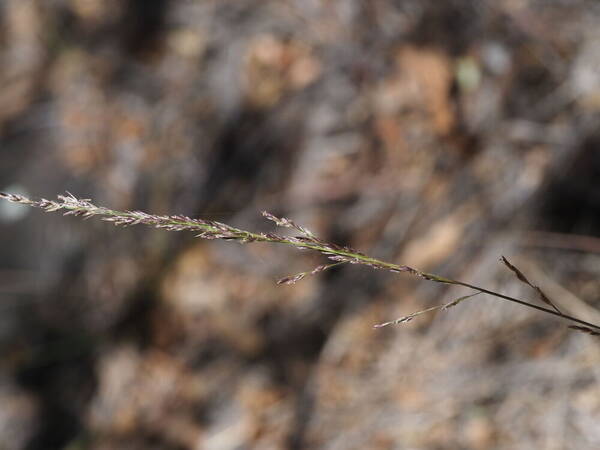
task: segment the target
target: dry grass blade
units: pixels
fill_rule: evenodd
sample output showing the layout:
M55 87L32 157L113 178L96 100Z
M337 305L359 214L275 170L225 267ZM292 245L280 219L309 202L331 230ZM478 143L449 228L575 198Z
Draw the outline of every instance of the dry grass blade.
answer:
M600 336L600 332L598 332L590 328L581 326L574 326L572 325L568 327L568 328L579 331L584 333L589 334L593 336Z
M502 256L501 257L500 261L510 270L515 274L520 281L526 284L536 291L540 299L545 303L553 308L557 313L562 313L559 309L547 296L541 289L540 287L531 283L520 270L509 262L506 257Z
M600 326L561 312L554 305L537 286L531 284L523 274L503 257L502 262L523 282L535 289L545 303L550 305L553 309L546 308L520 299L464 282L421 271L412 267L378 260L349 247L326 242L316 237L308 230L285 218L278 218L267 212L262 213L268 219L274 221L277 225L298 230L303 236L284 237L273 233L254 233L212 220L196 219L181 215L160 216L138 211L119 211L96 205L88 199L79 199L68 193L64 196L59 195L57 200L33 200L21 195L0 192L1 199L42 209L47 212L63 210L65 215L72 215L87 218L94 216L118 226L127 226L141 224L171 231L195 231L197 238L231 240L241 243L264 242L288 245L298 249L315 250L336 263L321 265L309 272L305 272L280 280L279 284L293 284L308 275L320 272L336 265L346 263L363 265L376 269L381 269L396 273L407 273L433 282L461 286L477 291L476 294L463 297L446 304L426 309L392 321L377 325L376 328L392 324L407 322L419 315L439 309L447 309L472 296L482 293L554 316L578 324L576 330L600 334Z

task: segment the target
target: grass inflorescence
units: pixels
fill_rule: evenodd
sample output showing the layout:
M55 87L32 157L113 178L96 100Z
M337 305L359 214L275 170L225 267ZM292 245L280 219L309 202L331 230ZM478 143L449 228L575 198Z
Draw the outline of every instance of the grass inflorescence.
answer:
M437 310L445 310L479 294L486 294L501 300L508 301L552 315L573 323L569 328L595 336L600 336L600 326L563 313L558 308L539 287L531 283L522 272L502 256L501 261L519 280L532 288L542 302L550 308L464 282L421 271L413 267L386 262L368 256L350 247L327 242L315 236L312 232L289 219L277 217L267 212L262 212L265 218L272 221L278 226L292 229L300 234L293 236L285 236L273 233L257 233L244 230L214 220L195 219L182 215L154 215L139 211L119 211L96 205L88 199L80 199L70 194L58 196L57 200L32 200L22 195L5 193L0 193L0 198L8 201L42 209L48 212L63 210L65 215L79 216L86 219L95 216L119 226L128 226L142 224L171 231L188 231L195 232L197 237L205 239L219 239L236 241L241 243L264 242L289 245L301 249L313 250L322 254L332 262L328 264L322 264L311 270L280 279L277 284L294 284L309 275L313 275L342 264L359 264L398 273L404 272L434 282L465 287L475 292L444 304L421 310L394 320L374 325L378 328L408 322L420 315Z

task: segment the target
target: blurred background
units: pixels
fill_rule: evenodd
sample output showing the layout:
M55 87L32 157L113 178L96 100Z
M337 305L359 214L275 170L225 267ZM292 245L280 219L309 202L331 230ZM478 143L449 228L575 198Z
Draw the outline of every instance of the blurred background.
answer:
M1 0L0 5L0 190L40 198L69 192L113 208L210 218L253 231L274 230L260 215L262 209L294 219L328 241L353 246L374 257L423 269L536 301L535 296L497 261L503 254L546 291L562 310L600 324L600 3L594 0L206 0ZM322 256L274 245L197 240L192 235L136 227L120 229L94 219L87 222L1 202L0 215L0 449L600 449L600 340L571 330L552 317L481 295L444 313L426 315L404 325L375 330L372 325L469 293L409 277L355 266L337 268L289 286L276 286L277 278L311 269L324 261Z

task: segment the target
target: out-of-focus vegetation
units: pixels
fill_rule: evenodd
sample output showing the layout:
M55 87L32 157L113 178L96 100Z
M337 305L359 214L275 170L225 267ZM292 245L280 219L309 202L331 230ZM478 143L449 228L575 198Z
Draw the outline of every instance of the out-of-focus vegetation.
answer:
M328 241L355 247L373 256L526 297L532 294L496 261L504 253L565 311L598 323L600 248L600 71L599 5L594 0L560 1L356 1L51 0L4 0L0 5L0 190L47 197L66 190L118 209L139 209L161 214L196 215L253 230L268 230L258 214L264 209L293 218ZM455 309L398 327L375 330L371 325L459 297L466 292L354 266L337 268L290 286L277 286L274 280L320 264L319 256L261 244L242 247L140 228L120 230L98 222L83 223L0 203L0 449L88 448L92 449L375 448L501 448L594 449L600 446L599 344L596 338L569 331L552 318L479 297Z

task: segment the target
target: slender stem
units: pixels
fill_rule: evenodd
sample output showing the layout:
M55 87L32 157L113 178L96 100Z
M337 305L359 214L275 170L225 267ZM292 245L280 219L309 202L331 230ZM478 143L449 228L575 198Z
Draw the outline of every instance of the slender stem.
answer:
M365 255L353 249L325 242L315 237L311 232L287 219L280 219L266 212L262 214L280 226L292 228L300 232L302 236L286 237L269 233L254 233L214 221L190 218L185 216L165 216L153 215L139 211L118 211L92 204L90 200L78 199L70 194L66 196L59 196L57 201L43 199L35 201L21 195L0 193L0 198L13 202L43 209L48 212L66 210L66 215L77 215L85 218L98 216L117 225L125 226L143 224L174 231L188 230L198 232L198 238L236 240L243 243L250 242L266 242L289 245L302 249L309 249L322 253L337 264L321 265L311 273L316 273L341 263L363 264L378 269L383 269L395 272L407 272L433 282L461 286L552 315L600 331L600 326L563 313L557 310L547 308L516 298L464 282L421 271L412 267L382 261ZM292 283L304 277L309 271L280 280L281 283Z
M437 275L419 271L417 269L417 275L432 281L440 283L457 285L469 288L504 300L513 302L540 311L598 330L600 330L600 326L594 324L563 313L522 300L477 286L457 280L448 279ZM379 265L386 266L392 269L401 269L401 266L381 261L371 258L367 258L369 262ZM363 260L362 256L356 255L357 259Z
M574 322L593 328L600 330L600 326L594 324L554 310L537 305L512 297L466 283L459 281L454 281L452 284L463 286L472 289L494 296L498 298L517 303L521 305L535 309Z

